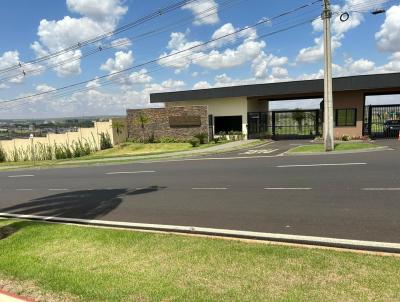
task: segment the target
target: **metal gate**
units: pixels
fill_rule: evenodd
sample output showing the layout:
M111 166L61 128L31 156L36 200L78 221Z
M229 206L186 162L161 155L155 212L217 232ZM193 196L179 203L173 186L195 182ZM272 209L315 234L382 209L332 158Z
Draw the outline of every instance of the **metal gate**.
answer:
M322 134L322 127L320 110L294 110L292 111L272 111L272 135L274 139L285 139L308 138L313 138Z
M372 138L396 138L399 136L400 124L400 104L396 104L394 105L370 105L365 107L364 118L364 135L368 135Z
M322 126L320 110L293 110L291 111L254 112L248 113L248 138L251 139L267 138L271 137L274 139L290 139L313 138L322 134Z
M266 112L251 112L253 113L248 113L248 138L251 139L260 139L270 137L270 135L268 132L268 113Z

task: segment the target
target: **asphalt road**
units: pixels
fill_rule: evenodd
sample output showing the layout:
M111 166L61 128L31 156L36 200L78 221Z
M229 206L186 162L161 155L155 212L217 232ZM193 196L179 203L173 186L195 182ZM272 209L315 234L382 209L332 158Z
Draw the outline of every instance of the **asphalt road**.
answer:
M251 150L238 151L214 157L172 161L38 170L0 172L0 212L75 218L205 227L264 232L400 243L400 150L361 153L357 154L339 154L304 156L274 156L278 151L268 153L256 152L244 153ZM280 152L287 147L281 142ZM275 148L267 145L260 149Z

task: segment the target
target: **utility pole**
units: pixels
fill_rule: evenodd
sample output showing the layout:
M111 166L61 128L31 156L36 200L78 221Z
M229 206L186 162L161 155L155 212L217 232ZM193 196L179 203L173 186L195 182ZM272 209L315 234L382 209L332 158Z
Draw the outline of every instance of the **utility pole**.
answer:
M331 43L331 33L330 22L332 15L330 7L330 0L324 0L324 7L322 15L323 22L324 36L324 124L323 126L325 151L334 151L333 123L333 102L332 79L332 66Z

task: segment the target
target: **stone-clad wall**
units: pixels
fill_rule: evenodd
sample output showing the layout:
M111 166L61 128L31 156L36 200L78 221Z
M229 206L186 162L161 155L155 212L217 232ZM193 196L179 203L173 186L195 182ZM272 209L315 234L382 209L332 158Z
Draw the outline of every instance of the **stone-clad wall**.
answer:
M208 133L208 119L207 106L202 105L200 106L180 106L161 108L139 109L128 109L127 112L128 134L128 138L138 140L142 140L142 129L141 125L138 121L138 117L142 114L148 118L149 120L145 127L145 139L147 140L153 136L157 140L168 137L169 138L173 138L179 140L186 140L190 139L195 135L201 133ZM201 126L180 126L170 127L170 118L176 117L180 118L185 117L189 119L196 117L200 117Z

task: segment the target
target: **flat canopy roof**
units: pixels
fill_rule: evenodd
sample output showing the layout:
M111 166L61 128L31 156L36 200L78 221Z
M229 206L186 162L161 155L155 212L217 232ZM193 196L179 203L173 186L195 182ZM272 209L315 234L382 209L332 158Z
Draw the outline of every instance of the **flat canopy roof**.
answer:
M256 97L274 100L294 98L311 97L319 97L323 95L323 79L309 80L259 84L204 89L150 94L150 103L182 101L187 101L203 99L223 98L232 97ZM364 75L333 78L333 88L334 92L349 91L362 91L366 93L377 93L384 91L393 90L393 92L400 92L400 73L389 73L385 74L380 74Z

